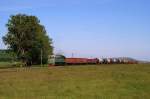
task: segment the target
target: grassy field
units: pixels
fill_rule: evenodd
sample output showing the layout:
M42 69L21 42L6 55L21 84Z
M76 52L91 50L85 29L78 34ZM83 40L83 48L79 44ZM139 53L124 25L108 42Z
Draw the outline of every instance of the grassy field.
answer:
M150 99L150 65L148 64L142 64L140 65L102 65L94 66L96 65L82 66L77 66L55 67L46 67L22 68L18 68L0 69L0 99Z
M12 67L11 64L12 66L12 62L0 62L0 68L3 68Z

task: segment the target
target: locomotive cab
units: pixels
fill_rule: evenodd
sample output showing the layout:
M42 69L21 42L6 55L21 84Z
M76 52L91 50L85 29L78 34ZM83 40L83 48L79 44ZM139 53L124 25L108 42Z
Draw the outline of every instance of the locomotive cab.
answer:
M48 58L48 62L49 66L58 66L65 65L65 56L61 55L49 55Z

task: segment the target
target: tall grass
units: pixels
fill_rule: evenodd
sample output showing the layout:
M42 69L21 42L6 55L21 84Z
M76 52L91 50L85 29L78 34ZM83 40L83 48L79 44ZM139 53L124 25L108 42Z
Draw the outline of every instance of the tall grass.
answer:
M0 69L0 99L150 99L150 66L149 64L145 65L146 64L136 65L121 65L117 64L119 65L101 65L75 66L71 66L49 67L44 67L22 68L16 68L4 69Z

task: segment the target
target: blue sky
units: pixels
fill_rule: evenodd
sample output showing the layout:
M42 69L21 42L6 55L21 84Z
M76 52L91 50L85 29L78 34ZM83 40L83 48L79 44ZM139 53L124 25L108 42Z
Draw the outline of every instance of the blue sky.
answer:
M73 53L75 57L123 57L121 56L132 57L138 59L146 60L150 60L150 18L150 0L4 0L0 2L0 38L7 33L7 29L5 26L8 20L10 15L14 15L18 13L22 13L30 15L34 15L37 16L45 27L49 36L53 39L53 44L55 48L55 53L62 53L69 57L70 57ZM6 48L1 39L0 40L0 48Z

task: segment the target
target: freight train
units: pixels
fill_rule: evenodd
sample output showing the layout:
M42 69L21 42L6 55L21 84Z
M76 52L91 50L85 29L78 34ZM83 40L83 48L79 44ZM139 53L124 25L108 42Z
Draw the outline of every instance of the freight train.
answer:
M135 64L139 63L135 60L131 58L124 58L126 57L122 58L123 57L119 58L66 58L65 56L61 55L49 55L48 60L49 67L50 66L56 66L71 65L79 65L94 64Z

